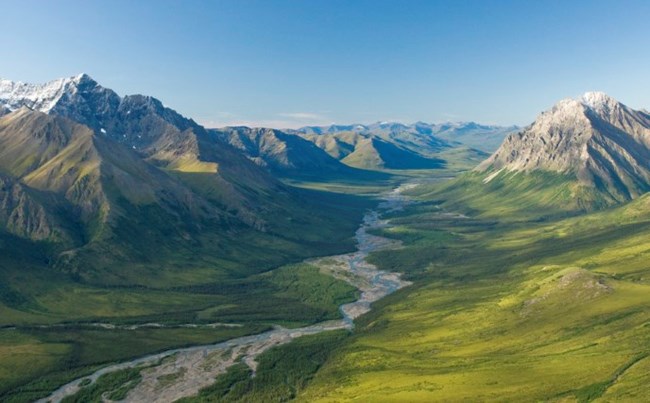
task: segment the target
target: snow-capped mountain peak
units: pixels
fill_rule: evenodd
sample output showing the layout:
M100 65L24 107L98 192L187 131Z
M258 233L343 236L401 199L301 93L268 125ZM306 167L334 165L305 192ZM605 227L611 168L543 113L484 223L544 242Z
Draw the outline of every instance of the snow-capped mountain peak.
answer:
M593 92L587 92L582 96L581 101L584 105L592 109L596 110L600 110L611 107L618 104L618 101L603 92L591 91Z
M43 84L35 84L20 82L16 82L4 79L0 79L0 105L12 111L24 106L46 113L50 112L67 92L74 93L80 84L89 82L96 83L86 73L81 74L71 77L57 79Z

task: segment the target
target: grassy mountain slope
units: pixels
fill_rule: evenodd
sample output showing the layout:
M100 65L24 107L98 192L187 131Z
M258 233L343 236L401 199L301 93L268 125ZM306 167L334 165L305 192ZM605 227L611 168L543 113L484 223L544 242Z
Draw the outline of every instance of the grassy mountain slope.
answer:
M629 204L595 213L562 219L540 210L521 213L516 221L506 219L510 213L498 211L499 205L486 204L480 211L497 210L482 217L466 217L427 201L393 218L399 225L384 234L403 240L407 246L403 250L379 252L371 260L383 269L404 271L416 284L375 304L377 309L361 319L355 335L329 358L299 400L310 401L345 401L360 397L380 401L436 401L459 400L507 401L538 400L550 401L635 400L647 394L647 374L643 372L650 358L650 335L647 331L650 283L647 263L650 251L645 241L650 234L650 198L644 196Z
M368 177L377 176L377 174L352 168L342 163L317 146L313 143L298 136L273 129L239 127L210 130L221 140L241 150L249 158L258 164L267 168L276 175L284 177L313 177L317 176L323 179L327 178L356 177Z
M514 221L527 218L532 214L539 214L541 219L547 216L570 215L605 207L615 202L609 196L588 185L578 182L572 176L543 171L525 172L513 172L503 171L491 177L475 172L468 173L445 183L420 187L413 193L438 202L445 208L474 216L487 217L497 217L502 220Z
M278 267L316 255L343 253L353 248L353 234L365 209L374 203L368 198L288 187L272 179L267 182L268 172L246 183L246 175L254 175L258 168L241 155L219 164L224 182L239 181L237 194L252 204L255 221L241 220L241 211L230 209L209 193L224 191L214 172L199 172L155 164L136 150L64 117L41 113L24 108L0 118L0 339L0 401L32 401L73 377L106 363L177 346L211 342L262 331L272 323L294 326L339 316L337 304L353 299L355 290L308 267L294 266ZM123 325L156 322L169 327L138 330L99 328L93 322ZM217 322L234 323L242 327L186 329L174 326L180 323L206 324ZM254 168L233 166L241 159ZM210 148L203 154L210 161Z
M335 158L339 159L347 165L362 169L439 169L445 166L444 161L428 154L426 148L418 150L413 149L413 142L395 135L396 139L388 140L371 134L349 131L343 132L320 134L302 134L300 135L311 141ZM437 144L436 149L441 148Z

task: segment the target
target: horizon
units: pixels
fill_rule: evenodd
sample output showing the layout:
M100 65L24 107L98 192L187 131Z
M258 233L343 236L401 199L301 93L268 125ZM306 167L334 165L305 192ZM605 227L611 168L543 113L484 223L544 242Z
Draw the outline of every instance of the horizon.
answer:
M388 1L327 2L261 1L142 2L135 4L124 1L86 3L74 0L43 4L37 7L1 0L8 34L0 76L13 81L41 83L83 70L103 85L121 94L141 93L154 96L182 114L207 127L243 125L254 127L291 128L386 121L403 122L473 122L504 126L530 124L538 114L559 100L589 91L603 91L637 110L650 106L650 78L642 67L650 64L650 56L639 51L650 30L642 19L650 10L650 3L629 0L624 7L610 1L542 2L533 4L513 1L480 2L408 1L405 6ZM78 36L79 28L85 28L84 36Z
M413 126L420 124L433 126L450 125L465 125L474 124L485 127L520 129L530 125L535 122L533 121L525 125L503 125L469 120L425 121L421 120L413 121L382 120L384 121L362 122L357 121L347 122L335 122L311 125L303 125L292 127L260 126L255 123L251 124L235 122L236 123L223 126L207 126L200 122L196 122L207 128L214 129L244 127L256 129L265 128L277 130L296 130L308 128L327 128L335 126L363 126L367 127L375 125L383 126L396 124L406 126ZM83 72L70 76L64 77L60 77L40 83L26 82L18 80L14 81L6 78L0 77L0 81L7 81L16 84L43 86L59 81L74 80L84 76L87 77L101 87L114 91L120 97L137 95L150 96L150 95L138 93L128 94L120 94L116 92L111 88L106 87L96 80L89 73ZM577 100L584 104L587 96L595 94L600 95L627 106L626 104L604 92L600 91L586 91L580 95L571 97L566 97L557 101L551 106L537 113L536 119L542 114L546 112L554 106L563 101L570 100ZM160 99L152 97L160 102L166 108L170 107ZM646 111L647 109L643 107L636 110ZM184 117L194 120L190 115Z

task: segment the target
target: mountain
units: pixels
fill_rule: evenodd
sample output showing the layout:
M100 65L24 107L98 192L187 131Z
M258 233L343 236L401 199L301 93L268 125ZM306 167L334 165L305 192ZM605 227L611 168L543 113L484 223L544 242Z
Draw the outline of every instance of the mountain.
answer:
M634 110L601 92L590 92L578 99L564 99L538 117L535 122L521 131L508 137L497 151L477 168L477 172L490 173L486 181L509 172L546 172L563 176L598 194L605 202L618 202L632 199L650 190L650 116L647 112Z
M362 169L432 169L444 167L444 160L407 148L400 144L402 140L397 141L385 140L376 135L353 132L340 132L335 134L310 135L304 134L304 138L308 139L331 155L347 165Z
M286 190L265 170L251 163L238 151L218 139L192 120L185 118L152 97L140 95L120 97L115 92L100 85L85 73L74 77L56 80L46 84L38 85L0 81L0 103L11 110L23 106L52 115L62 116L85 125L97 133L132 149L144 159L174 173L196 191L222 205L230 211L236 211L239 218L252 225L263 226L263 220L258 213L264 209L263 201L257 198L257 193L282 192Z
M257 164L267 168L276 175L283 176L316 176L325 177L355 175L364 173L344 164L311 142L299 136L274 129L239 127L229 127L211 130L219 139L242 151L245 155Z
M459 143L465 145L474 149L489 153L494 152L501 144L507 135L518 130L518 126L508 126L484 125L473 122L463 122L459 123L445 123L434 125L416 123L415 126L418 130L431 130L434 135L439 138L454 143Z
M9 203L4 210L11 217L20 217L21 221L7 221L7 229L14 234L36 239L58 238L72 240L77 236L84 243L106 236L106 224L115 225L129 214L124 205L155 205L171 224L180 229L191 225L201 219L218 220L226 215L160 170L144 161L134 152L102 136L97 136L87 127L63 117L49 115L23 107L0 119L0 170L11 190L14 203ZM66 229L52 225L58 221L64 221ZM75 233L74 228L83 228L82 233ZM56 210L68 213L56 215ZM50 198L48 203L39 202Z
M331 247L340 249L349 235L342 234L338 225L348 226L346 217L359 211L342 212L346 205L332 201L329 196L285 185L214 133L166 107L157 99L142 95L120 96L83 74L38 85L0 81L0 109L5 112L0 118L0 237L17 237L48 248L47 264L78 275L88 281L129 283L138 273L130 266L158 264L178 257L187 271L187 260L197 256L217 267L244 267L248 270L258 270ZM316 234L312 227L322 228Z
M484 125L473 122L451 122L436 124L421 122L410 124L404 124L396 122L378 122L369 125L357 124L348 125L312 126L304 127L294 131L302 134L309 135L335 134L346 132L351 132L377 136L387 141L395 140L409 146L425 146L424 150L436 152L445 147L463 145L485 152L491 153L496 150L506 136L510 133L517 130L517 126Z
M351 166L367 169L434 169L453 166L460 169L468 169L487 157L487 153L495 150L502 140L514 127L487 126L474 123L457 123L431 124L420 122L408 125L396 122L378 122L369 125L357 124L347 125L313 126L287 131L313 142L332 156Z
M364 129L364 131L348 131L326 132L317 135L313 130L299 130L292 132L312 142L332 156L347 165L355 168L375 170L382 169L432 169L444 167L444 161L432 155L436 152L451 147L444 142L431 137L414 138L408 133L385 135L374 133Z

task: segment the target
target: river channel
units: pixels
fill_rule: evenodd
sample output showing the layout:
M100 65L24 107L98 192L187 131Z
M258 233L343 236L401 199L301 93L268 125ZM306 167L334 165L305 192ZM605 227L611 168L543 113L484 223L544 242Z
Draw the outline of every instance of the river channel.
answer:
M372 303L410 284L400 278L399 273L381 271L365 260L369 253L384 249L401 247L399 242L371 234L371 230L390 227L390 221L382 219L382 212L400 210L411 201L402 192L413 185L405 184L384 195L382 201L376 210L367 211L356 234L357 251L351 253L305 260L305 263L319 267L321 271L351 284L359 290L360 296L356 301L339 306L343 319L323 322L300 328L289 329L278 326L271 330L259 334L241 337L214 344L175 349L108 366L89 375L64 385L39 402L57 403L67 396L74 395L84 385L94 382L104 374L128 368L142 367L142 381L128 393L125 402L171 402L183 397L196 395L202 389L214 383L216 377L225 372L230 366L243 362L251 368L254 374L257 367L256 358L268 349L291 342L294 338L339 329L354 329L354 319L371 310Z

